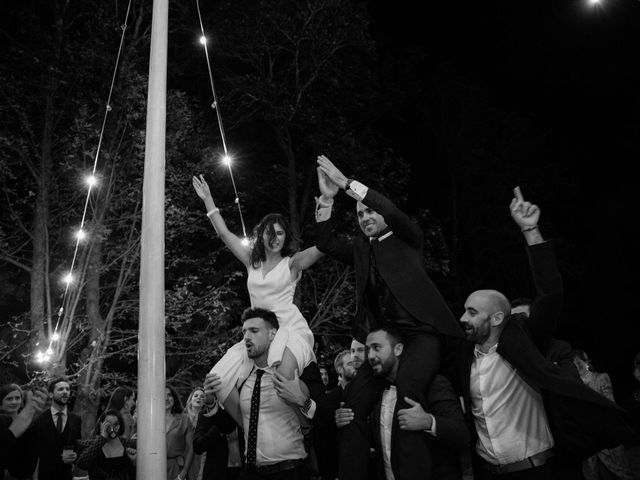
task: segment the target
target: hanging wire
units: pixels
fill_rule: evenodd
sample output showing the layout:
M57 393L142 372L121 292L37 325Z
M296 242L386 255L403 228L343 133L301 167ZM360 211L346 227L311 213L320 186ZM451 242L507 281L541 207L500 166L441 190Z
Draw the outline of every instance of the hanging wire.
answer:
M60 337L58 330L64 314L64 307L73 278L74 269L78 254L80 242L84 237L84 232L83 228L85 224L92 188L96 182L95 172L96 173L107 120L108 116L112 109L111 104L111 100L117 75L118 68L123 50L124 42L132 1L133 0L129 0L124 23L121 27L122 32L117 56L112 76L108 97L106 104L98 143L94 159L92 171L88 181L88 189L84 204L80 227L76 235L76 240L74 252L68 274L65 277L66 286L61 297L61 306L58 311L57 317L53 333L49 341L49 345L46 351L47 355L51 350L53 341Z
M197 11L202 35L201 39L204 49L211 89L213 98L213 102L211 106L216 112L224 153L226 158L229 158L220 106L214 83L210 61L208 53L207 43L202 18L199 2L199 0L196 0ZM240 200L233 174L230 160L227 164L235 197L235 202L237 206L244 238L247 238L246 228L244 222Z

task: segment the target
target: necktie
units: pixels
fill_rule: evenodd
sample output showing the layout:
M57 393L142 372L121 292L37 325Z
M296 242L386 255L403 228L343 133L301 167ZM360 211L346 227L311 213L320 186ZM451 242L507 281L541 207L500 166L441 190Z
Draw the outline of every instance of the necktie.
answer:
M250 414L248 434L247 445L247 463L250 465L255 465L256 461L257 437L258 418L260 403L260 388L261 378L264 373L264 370L258 369L256 372L256 378L251 398L250 409Z
M63 429L63 423L62 412L58 411L56 414L57 417L56 422L56 427L58 431L58 432L62 433Z

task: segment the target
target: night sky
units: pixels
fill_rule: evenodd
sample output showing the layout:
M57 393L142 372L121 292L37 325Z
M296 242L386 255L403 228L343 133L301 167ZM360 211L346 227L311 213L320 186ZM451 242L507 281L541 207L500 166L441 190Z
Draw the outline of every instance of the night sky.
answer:
M594 7L586 1L559 1L517 2L504 0L491 2L428 2L422 14L387 2L372 2L376 31L383 52L422 52L422 60L415 65L417 75L428 81L440 67L456 73L488 107L523 124L527 136L544 138L544 142L515 148L507 161L522 169L523 177L490 168L480 170L477 181L482 186L468 192L467 202L484 202L482 191L504 196L504 204L494 212L508 222L509 188L516 182L543 208L543 232L558 239L567 292L567 304L559 335L591 353L597 370L610 372L621 396L627 396L631 383L631 361L640 348L634 305L638 296L636 278L638 217L635 172L640 150L640 1L605 1ZM448 169L437 146L438 140L425 127L424 113L408 101L405 116L416 122L397 123L390 119L388 125L398 149L413 165L411 204L415 207L431 208L446 221L451 190L443 173ZM485 286L503 287L490 283L496 274L487 269ZM537 164L541 166L535 180L530 173ZM513 237L495 241L498 250L501 242L513 242Z
M372 34L376 42L381 89L390 101L382 106L376 127L389 145L412 166L407 209L412 213L428 208L443 226L447 238L453 233L451 172L456 174L456 199L461 207L461 233L471 236L465 246L490 245L491 254L481 263L462 254L459 270L473 272L466 289L493 287L503 290L509 296L533 296L533 291L512 291L505 265L493 267L492 262L504 248L512 249L521 241L517 232L504 235L499 225L511 228L508 208L512 187L520 184L526 197L541 206L543 234L556 239L566 286L566 309L557 335L586 350L593 358L597 370L609 372L620 395L628 397L631 387L631 361L640 348L635 308L637 296L637 226L639 222L635 167L640 155L640 0L604 0L593 6L588 0L490 1L393 2L373 0L363 2L373 19ZM527 275L524 249L513 267L514 275ZM486 230L478 229L478 210L487 218ZM450 134L460 135L460 141L444 141ZM193 88L208 95L206 84ZM196 17L191 42L198 36Z

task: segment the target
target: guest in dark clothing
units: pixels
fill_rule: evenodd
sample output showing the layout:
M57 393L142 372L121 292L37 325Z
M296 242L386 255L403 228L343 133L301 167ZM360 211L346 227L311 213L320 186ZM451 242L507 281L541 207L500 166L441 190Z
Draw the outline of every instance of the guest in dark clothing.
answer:
M96 438L85 443L85 447L78 459L77 463L80 468L87 471L91 480L135 480L135 474L136 444L135 440L127 439L121 436L124 430L124 420L119 410L107 410L96 426L97 434Z
M227 480L231 478L228 467L228 457L229 451L227 439L225 432L230 432L236 429L236 424L230 416L224 416L219 422L227 422L222 425L217 424L216 418L205 415L209 413L209 408L205 407L199 413L193 441L193 449L196 454L201 455L206 453L202 476L202 480Z
M398 398L396 409L408 408L405 397L415 399L425 407L429 383L440 367L441 341L448 337L461 339L463 334L439 292L424 269L423 234L419 227L383 195L354 180L350 180L323 155L318 160L318 177L321 196L317 201L316 218L316 246L320 251L354 267L356 280L356 310L353 326L353 336L362 343L371 329L389 324L401 330L406 339L403 358L400 364L397 378ZM345 480L365 479L368 456L368 436L367 417L384 388L383 380L374 378L370 366L365 363L344 393L344 402L355 411L354 421L340 431L340 479ZM393 437L392 460L397 480L413 480L424 473L431 471L431 453L416 450L421 434L413 431L401 431ZM341 189L358 201L356 206L359 225L365 236L346 240L338 238L332 224L331 215L333 199Z
M4 478L5 471L15 478L29 478L34 471L37 463L37 438L36 433L32 426L35 416L44 410L47 396L43 391L27 391L25 395L25 405L20 412L13 416L0 413L0 480Z
M81 418L68 410L68 404L71 393L70 383L64 378L60 377L55 379L49 383L48 394L51 401L51 408L42 413L36 422L39 446L38 451L39 460L38 475L38 480L71 480L73 464L77 458L77 454L72 450L81 436Z
M472 293L465 302L465 312L461 319L469 343L463 346L459 355L457 387L463 393L465 409L475 433L475 477L481 479L546 479L555 477L554 464L556 460L585 458L607 446L617 445L632 433L618 407L594 392L573 375L568 375L558 365L545 358L562 307L562 282L551 244L544 241L538 227L540 209L525 200L517 187L511 206L512 217L523 233L527 244L530 263L538 295L532 304L529 316L521 314L511 315L511 306L504 295L494 290L480 290Z
M399 431L406 430L420 432L421 436L417 449L423 451L430 450L433 454L432 472L423 472L419 478L432 478L440 480L460 480L462 476L460 453L468 444L470 436L460 405L459 400L450 383L444 376L436 374L427 394L428 411L424 410L420 404L409 398L405 399L411 408L401 410L394 416L397 392L394 384L403 348L402 337L398 331L389 327L373 331L367 336L368 359L377 377L384 378L389 384L389 388L385 389L371 416L372 431L376 450L377 478L381 480L393 480L395 476L390 460L390 449L392 437ZM341 427L349 423L353 417L349 408L336 411L336 425Z

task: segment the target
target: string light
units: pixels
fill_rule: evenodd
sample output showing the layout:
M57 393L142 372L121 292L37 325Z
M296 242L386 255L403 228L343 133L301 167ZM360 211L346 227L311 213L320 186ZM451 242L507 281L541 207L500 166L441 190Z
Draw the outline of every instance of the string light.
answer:
M63 317L65 301L66 301L69 289L74 279L73 274L74 268L78 253L80 241L86 238L86 233L83 229L86 220L91 192L92 188L98 183L96 173L106 126L108 115L112 111L111 100L113 93L119 65L123 50L125 35L131 8L132 0L129 0L126 12L125 20L121 27L122 31L108 96L105 107L103 119L91 173L84 179L88 187L86 196L79 230L75 234L76 239L74 251L68 274L63 279L66 286L60 302L61 304L53 330L54 332L49 342L49 346L45 354L38 350L35 355L36 361L41 363L48 362L53 353L52 342L60 340L59 327Z
M213 101L211 106L216 112L224 153L222 160L228 167L230 177L235 195L235 202L237 207L244 238L247 234L241 207L239 197L231 167L231 158L228 153L222 116L217 94L215 88L208 51L206 39L199 2L199 0L196 0L197 11L201 30L201 39L204 49Z
M249 242L250 243L248 238L246 237L244 237L241 241L242 245L245 246L249 246Z
M88 175L85 180L87 184L90 188L96 185L97 183L97 178L94 176L96 175Z

